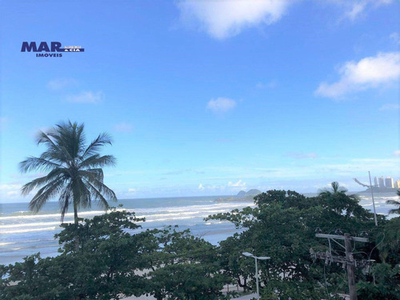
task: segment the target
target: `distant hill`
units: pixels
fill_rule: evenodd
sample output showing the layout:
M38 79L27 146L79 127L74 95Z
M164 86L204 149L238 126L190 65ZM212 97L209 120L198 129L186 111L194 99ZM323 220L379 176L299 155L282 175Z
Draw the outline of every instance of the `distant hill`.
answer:
M236 197L240 197L253 196L257 195L263 192L259 191L261 190L254 189L250 189L250 190L246 192L242 190L242 191L239 192L236 196Z
M245 191L241 191L235 196L240 197L245 197L246 196L246 192Z
M254 189L252 189L246 192L242 190L235 196L230 196L217 198L215 201L218 202L233 202L248 201L252 202L255 195L262 193L260 190Z
M262 193L263 192L257 189L251 189L245 194L250 195L257 195Z

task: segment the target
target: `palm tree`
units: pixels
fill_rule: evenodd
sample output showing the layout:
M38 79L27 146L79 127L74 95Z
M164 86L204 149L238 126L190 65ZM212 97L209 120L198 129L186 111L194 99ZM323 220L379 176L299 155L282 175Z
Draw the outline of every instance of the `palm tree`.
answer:
M400 201L392 200L387 200L386 203L389 204L397 206L398 207L390 210L389 209L389 214L400 214ZM400 196L400 190L397 190L397 195Z
M92 200L97 201L100 207L105 209L109 209L108 200L117 201L115 193L103 183L103 172L101 168L108 165L115 165L116 160L113 156L109 155L100 156L99 149L107 144L111 144L111 137L105 133L101 134L86 147L85 143L84 124L71 123L70 121L56 126L47 132L40 131L37 140L38 145L42 144L47 147L46 151L41 154L40 157L30 157L23 161L19 165L21 172L38 171L45 171L47 175L37 178L26 184L22 188L22 194L27 196L33 189L40 188L30 202L29 207L31 211L38 212L48 200L58 196L61 210L61 221L63 222L65 214L71 205L73 206L75 224L78 224L78 208L84 208L91 207Z
M337 182L332 182L331 184L331 188L329 189L322 189L324 190L320 191L319 196L329 196L337 194L342 194L347 192L347 189L343 187L340 187L339 183Z
M325 189L319 192L319 196L326 201L326 206L338 214L344 214L348 217L353 214L360 216L365 214L362 208L358 203L360 199L355 195L348 195L346 194L348 190L345 188L340 186L338 182L331 182L331 189Z

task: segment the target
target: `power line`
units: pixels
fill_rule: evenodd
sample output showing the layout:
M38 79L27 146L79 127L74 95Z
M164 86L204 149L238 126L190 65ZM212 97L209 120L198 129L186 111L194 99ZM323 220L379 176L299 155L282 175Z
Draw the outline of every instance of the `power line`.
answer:
M355 270L356 266L361 267L368 265L370 263L370 259L364 260L358 260L354 259L351 245L351 241L358 242L363 242L365 243L369 241L368 238L357 237L353 237L346 233L343 235L337 235L316 233L316 237L321 238L327 238L329 243L329 251L323 252L314 252L314 250L310 248L310 253L312 257L325 260L325 264L332 263L332 262L341 263L347 269L348 279L349 292L350 300L357 300L357 294L355 284ZM345 249L345 256L332 255L331 240L337 243ZM344 240L344 246L337 241L335 240Z

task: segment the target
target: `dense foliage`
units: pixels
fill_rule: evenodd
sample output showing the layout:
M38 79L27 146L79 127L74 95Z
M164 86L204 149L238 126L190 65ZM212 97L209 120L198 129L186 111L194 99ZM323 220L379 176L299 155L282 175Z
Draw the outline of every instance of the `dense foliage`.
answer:
M328 234L342 235L347 232L353 236L369 235L369 243L354 243L353 257L360 262L373 259L375 262L363 268L357 268L356 279L358 283L358 293L370 297L364 299L400 299L400 276L398 264L400 263L400 249L399 240L400 234L399 217L388 221L382 216L378 216L380 227L375 226L372 214L359 205L357 197L349 195L334 182L331 190L322 191L318 197L309 198L292 191L270 191L260 194L254 198L256 206L212 216L209 219L226 220L245 230L220 243L221 265L228 276L234 277L239 284L245 288L254 290L254 260L240 256L243 251L250 252L257 256L270 256L271 260L259 261L261 271L260 275L263 299L320 299L333 299L340 293L347 293L347 276L346 271L341 264L317 259L310 252L325 252L330 248L327 239L320 239L315 236L316 231ZM345 256L344 249L332 241L330 249L335 256Z
M188 231L179 232L169 227L162 230L153 230L139 231L140 227L136 222L145 220L136 218L134 213L123 210L114 210L103 215L88 219L78 224L63 224L64 229L57 237L61 245L59 257L41 259L39 254L27 257L23 263L0 267L0 299L38 300L67 299L118 299L132 295L152 294L158 299L163 299L167 296L171 299L225 299L221 292L223 285L231 280L220 273L217 257L216 247L201 239L193 237ZM77 239L80 247L75 247Z
M347 274L343 265L327 260L318 259L313 253L330 251L337 256L344 256L344 248L339 245L342 241L328 243L327 239L317 238L315 232L340 235L344 232L354 236L368 236L369 243L352 242L354 258L361 263L356 266L357 293L360 299L400 299L400 217L388 220L379 215L379 226L375 227L373 215L360 206L356 197L347 195L344 191L333 185L333 190L322 191L317 197L308 198L293 191L268 191L255 197L255 206L212 216L208 219L225 220L233 223L242 230L215 246L176 227L167 227L162 230L141 230L139 223L145 220L136 218L135 214L119 209L76 224L63 224L63 230L57 237L60 243L60 256L42 259L39 255L28 256L23 263L0 267L0 299L26 300L31 299L118 299L132 295L153 295L157 300L166 299L184 300L229 299L230 295L221 293L224 284L237 283L248 291L255 291L254 259L242 256L242 252L250 252L257 256L270 256L270 260L258 261L262 299L338 299L338 294L347 292Z

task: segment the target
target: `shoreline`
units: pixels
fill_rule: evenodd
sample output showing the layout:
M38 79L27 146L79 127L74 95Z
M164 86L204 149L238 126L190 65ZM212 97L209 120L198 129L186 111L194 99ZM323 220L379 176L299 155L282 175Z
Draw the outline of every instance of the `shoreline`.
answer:
M199 202L197 197L180 203L167 202L168 206L164 207L158 206L164 204L156 199L156 203L141 203L142 207L138 207L135 202L123 206L128 210L135 210L139 214L145 216L147 221L142 224L143 230L171 225L178 225L181 230L190 229L194 236L200 237L214 245L239 231L232 224L209 221L204 222L204 218L211 214L222 213L252 205L252 198L234 197L223 197L221 203L212 198L204 197L205 201ZM52 210L46 213L31 216L22 213L19 206L15 206L15 213L11 212L12 216L0 217L0 239L0 265L6 265L22 262L24 257L40 252L42 258L55 256L59 255L58 250L59 246L58 241L54 239L54 234L58 232L59 228L53 225L49 227L46 222L59 222L59 214ZM394 206L386 204L387 199L399 199L395 193L382 193L375 195L376 213L386 215ZM357 194L361 196L360 205L372 212L371 194L365 192ZM82 215L90 217L96 211L85 211ZM16 233L9 233L13 229Z

